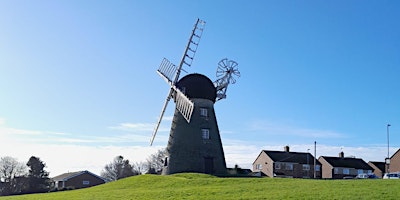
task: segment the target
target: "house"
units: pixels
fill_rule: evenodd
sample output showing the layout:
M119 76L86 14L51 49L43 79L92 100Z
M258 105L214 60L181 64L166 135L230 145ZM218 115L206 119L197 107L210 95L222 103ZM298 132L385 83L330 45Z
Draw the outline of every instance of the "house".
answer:
M314 168L314 156L309 153L295 152L289 152L289 146L285 146L283 151L274 151L262 150L256 159L253 163L253 172L261 172L269 177L277 177L300 178L314 178L314 169L315 169L316 178L321 178L321 163L315 160L316 164Z
M398 149L390 158L389 170L387 171L392 172L400 172L400 149Z
M385 174L385 169L386 167L384 162L370 161L368 163L369 167L370 165L373 169L373 172L377 177L382 178L383 178L384 172Z
M318 160L322 165L322 178L337 179L349 178L353 178L359 174L364 173L372 173L373 168L370 166L363 160L359 158L349 157L344 157L344 153L340 152L338 157L320 156Z
M76 189L90 187L101 184L103 184L107 181L101 177L95 174L88 171L77 171L79 172L75 172L65 173L60 175L52 178L53 183L55 189L62 189L69 188Z

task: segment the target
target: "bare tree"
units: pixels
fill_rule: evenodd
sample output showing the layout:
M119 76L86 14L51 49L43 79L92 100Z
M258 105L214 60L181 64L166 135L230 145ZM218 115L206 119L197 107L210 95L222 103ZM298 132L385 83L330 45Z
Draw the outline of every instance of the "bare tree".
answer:
M18 184L16 183L18 178L25 176L27 174L27 170L26 166L22 163L17 161L17 159L7 156L5 157L1 157L0 160L0 194L3 195L7 195L11 194L16 193Z
M161 172L164 165L167 161L166 156L167 158L167 153L165 148L159 150L153 154L150 155L147 160L148 170L147 168L147 173L159 173Z
M133 166L129 163L129 160L124 160L123 156L118 156L114 158L113 162L110 163L106 165L104 169L102 170L101 175L104 178L108 181L112 181L119 180L119 179L131 176L137 175L140 173L139 172L135 170Z
M137 162L132 165L135 171L139 172L139 174L143 174L147 173L149 169L149 165L148 162Z

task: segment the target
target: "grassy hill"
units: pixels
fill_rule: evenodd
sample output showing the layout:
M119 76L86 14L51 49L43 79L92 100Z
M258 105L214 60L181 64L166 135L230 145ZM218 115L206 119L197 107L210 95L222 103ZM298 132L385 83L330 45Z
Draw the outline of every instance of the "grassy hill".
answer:
M400 196L400 180L322 180L300 179L266 178L219 178L212 176L201 174L194 174L189 173L166 176L148 175L136 176L105 184L90 188L77 190L51 193L0 197L0 200L28 200L37 199L44 200L67 199L176 199L398 199Z

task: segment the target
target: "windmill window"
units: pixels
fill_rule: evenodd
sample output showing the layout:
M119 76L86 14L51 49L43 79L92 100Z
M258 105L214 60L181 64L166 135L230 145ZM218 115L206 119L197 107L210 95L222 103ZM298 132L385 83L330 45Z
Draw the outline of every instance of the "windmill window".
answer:
M201 129L202 134L202 138L206 140L210 139L209 130L210 129Z
M168 166L168 157L165 157L164 162L164 166Z
M209 116L208 115L208 109L206 108L200 108L200 116L205 117Z

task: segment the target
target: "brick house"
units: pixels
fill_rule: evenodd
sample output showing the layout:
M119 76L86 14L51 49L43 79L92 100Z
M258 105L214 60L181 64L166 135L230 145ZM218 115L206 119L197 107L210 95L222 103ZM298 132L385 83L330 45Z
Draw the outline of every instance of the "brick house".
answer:
M316 160L316 167L314 168L314 158L310 153L294 152L290 152L288 146L285 146L284 151L274 151L262 150L261 152L253 163L253 172L261 172L270 177L276 177L299 178L314 178L314 169L316 170L316 178L321 178L321 163Z
M344 153L340 152L338 157L320 156L318 160L322 165L322 178L337 179L349 178L353 178L359 174L364 173L372 173L373 169L372 167L368 165L365 161L359 158L348 157L344 157Z
M385 169L386 167L384 162L370 161L368 163L369 167L370 166L373 168L373 172L377 177L382 178L385 172Z
M59 189L69 188L76 189L90 187L101 184L103 184L107 181L101 177L88 171L77 171L79 172L75 172L65 173L60 175L52 178L52 183L53 181L54 188Z
M390 157L390 161L389 170L391 172L400 172L400 149L399 149Z

